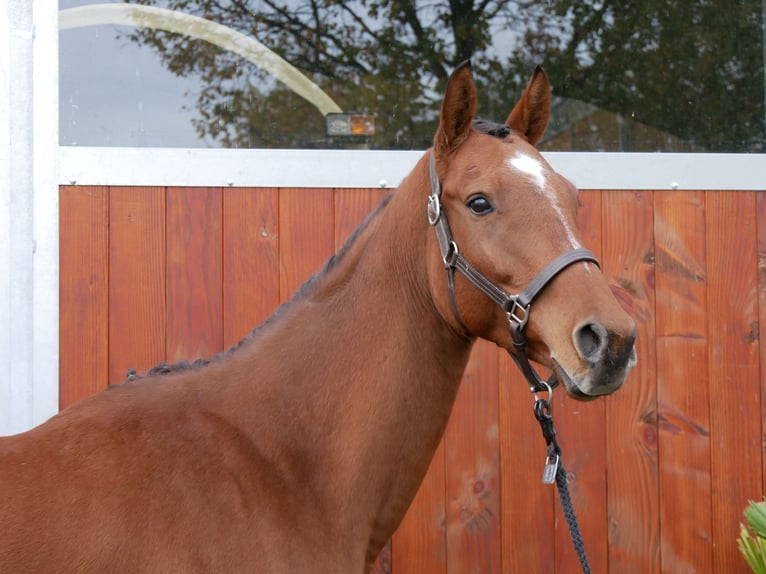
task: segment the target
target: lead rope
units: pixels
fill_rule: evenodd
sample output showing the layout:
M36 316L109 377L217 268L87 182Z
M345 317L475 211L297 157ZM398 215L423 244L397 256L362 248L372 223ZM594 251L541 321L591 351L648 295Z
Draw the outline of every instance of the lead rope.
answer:
M561 449L556 439L556 432L553 421L551 400L553 389L545 382L541 382L548 394L548 399L537 396L541 389L530 386L531 392L535 393L534 412L535 416L541 426L542 432L547 444L547 456L542 479L544 484L556 484L573 545L578 556L584 574L592 574L588 561L584 544L569 491L567 480L567 474L561 462Z

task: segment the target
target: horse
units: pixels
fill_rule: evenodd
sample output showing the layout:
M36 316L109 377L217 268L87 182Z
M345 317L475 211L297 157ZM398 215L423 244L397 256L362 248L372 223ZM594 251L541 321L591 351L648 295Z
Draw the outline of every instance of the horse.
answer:
M29 431L0 439L0 569L4 572L166 572L367 573L409 507L444 432L474 342L482 337L509 351L527 373L532 361L549 368L573 399L591 400L618 390L636 360L634 322L618 304L593 255L582 247L577 222L578 190L554 170L535 148L549 121L551 89L543 69L537 68L503 125L476 120L477 92L469 62L456 67L448 79L433 143L393 194L383 201L336 254L262 325L231 349L205 362L155 368L81 401Z

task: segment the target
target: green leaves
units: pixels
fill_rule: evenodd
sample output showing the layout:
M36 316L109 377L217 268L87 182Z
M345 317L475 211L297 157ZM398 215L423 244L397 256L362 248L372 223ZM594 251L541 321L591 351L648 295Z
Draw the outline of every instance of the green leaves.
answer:
M757 503L751 500L748 508L745 509L744 514L749 526L741 525L740 537L737 542L740 550L748 564L755 574L766 574L766 499L763 502Z
M751 500L749 503L751 505L745 509L744 514L752 531L762 538L766 539L766 498L763 502L757 503Z

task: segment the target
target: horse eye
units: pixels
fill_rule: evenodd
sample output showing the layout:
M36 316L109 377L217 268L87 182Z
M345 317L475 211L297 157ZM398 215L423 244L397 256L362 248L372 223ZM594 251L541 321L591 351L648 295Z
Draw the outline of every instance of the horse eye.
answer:
M466 204L471 211L475 214L481 216L486 215L494 211L494 208L490 202L485 196L481 195L477 195L472 197L468 200Z

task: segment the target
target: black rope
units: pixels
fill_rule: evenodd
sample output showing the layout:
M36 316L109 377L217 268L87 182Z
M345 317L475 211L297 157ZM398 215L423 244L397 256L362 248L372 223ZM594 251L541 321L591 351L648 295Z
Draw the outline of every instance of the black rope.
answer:
M569 492L567 480L567 474L561 462L561 449L556 438L556 433L551 412L552 410L550 399L551 391L548 387L549 399L536 398L534 405L534 414L540 425L547 444L547 459L543 482L549 482L550 474L555 474L555 481L572 542L579 559L584 574L591 574L590 568L585 549L584 543Z
M562 464L559 464L556 475L556 483L565 518L568 526L572 542L579 559L584 574L592 574L586 553L584 543L569 492L567 480L567 474Z

